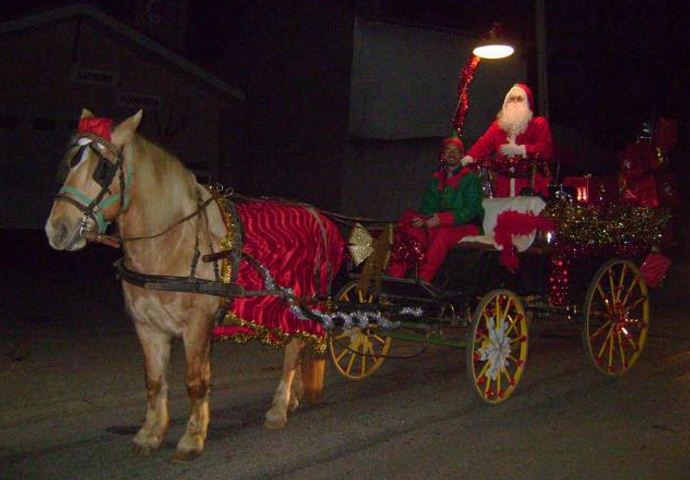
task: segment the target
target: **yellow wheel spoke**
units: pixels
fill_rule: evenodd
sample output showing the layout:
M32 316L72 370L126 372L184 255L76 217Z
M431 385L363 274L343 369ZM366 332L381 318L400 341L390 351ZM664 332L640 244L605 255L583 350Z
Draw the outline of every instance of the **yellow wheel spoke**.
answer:
M641 296L635 300L630 306L626 306L626 312L629 312L633 310L633 309L647 300L647 297L643 296Z
M601 357L606 346L611 336L612 336L613 330L612 326L611 326L602 344L601 348L598 353L597 357L599 358Z
M612 323L612 320L610 319L606 322L600 327L594 333L589 336L590 340L594 339L595 338L601 333L602 333L604 329Z
M495 298L495 302L496 308L495 306L494 322L497 322L497 320L500 316L501 315L499 298L500 298L500 296L496 296Z
M360 360L361 362L361 367L360 371L362 376L365 374L366 370L367 354L370 350L370 341L369 343L366 339L364 343L363 341L362 355L363 354ZM366 347L366 352L365 350Z
M512 318L509 314L508 319L508 320L510 324L510 328L506 331L506 335L509 335L514 329L515 331L517 327L520 322L517 318L518 317ZM520 333L516 331L517 335L518 334Z
M476 377L478 379L485 375L485 374L489 367L489 362L487 361L482 368L479 373Z
M348 350L344 349L343 350L336 358L335 356L335 362L339 364L341 359L348 353Z
M348 375L349 375L352 369L356 358L356 354L353 352L349 352L350 354L350 358L347 366L345 370Z
M613 352L614 346L614 340L613 329L611 330L611 334L609 337L608 361L609 372L610 371L612 367L614 354Z
M382 337L376 334L373 334L372 337L382 344L382 345L386 343L385 339Z
M508 387L510 387L510 383L511 379L509 372L508 373L507 368L502 368L500 373L501 373L504 375L507 382Z
M629 334L624 334L624 337L629 343L633 349L633 351L637 351L638 347L631 337L633 336Z
M640 278L636 276L630 285L624 297L620 303L623 304L627 303L628 298L632 291L634 287L638 284Z
M617 335L617 339L618 343L621 362L621 365L624 369L626 365L626 362L624 350L623 346L622 337L621 339L622 333L618 331Z
M609 300L603 290L600 283L597 283L597 287L596 285L597 290L601 297L604 302L604 304L609 311L613 305L610 304Z
M507 300L505 308L500 317L501 320L505 320L508 315L509 310L510 312L510 307L513 302L513 298L512 297L508 297L508 302Z
M628 265L624 264L622 266L621 273L616 292L617 292L617 301L621 302L620 301L620 294L622 291L626 274L627 270L627 266Z
M607 270L608 276L611 295L611 296L614 306L617 302L617 298L616 291L614 284L613 271L613 267L612 267Z

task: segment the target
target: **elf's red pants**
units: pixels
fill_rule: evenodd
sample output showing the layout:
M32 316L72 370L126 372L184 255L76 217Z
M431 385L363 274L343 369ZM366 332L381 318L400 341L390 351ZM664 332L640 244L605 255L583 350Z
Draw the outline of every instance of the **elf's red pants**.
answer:
M402 216L397 228L408 234L423 245L427 245L426 258L423 264L419 266L418 277L425 281L430 282L444 261L450 248L466 236L480 235L480 228L474 225L442 226L431 228L416 228L411 225L412 219L421 215L413 211L406 211ZM386 272L390 277L402 278L412 265L403 263L391 262Z

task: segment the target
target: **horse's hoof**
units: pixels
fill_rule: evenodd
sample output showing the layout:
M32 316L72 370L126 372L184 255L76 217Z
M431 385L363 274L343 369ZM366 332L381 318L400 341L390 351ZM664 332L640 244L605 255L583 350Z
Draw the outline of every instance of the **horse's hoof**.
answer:
M300 403L298 399L296 398L291 398L290 402L288 406L288 410L291 412L295 412L299 406Z
M138 456L144 457L148 457L154 453L158 450L158 446L142 445L135 443L133 443L132 448L133 453Z
M279 416L271 417L267 416L264 423L264 427L268 429L276 430L281 429L287 424L287 416Z
M184 463L192 461L199 457L202 454L202 450L192 450L188 451L178 451L171 457L170 461L173 463Z

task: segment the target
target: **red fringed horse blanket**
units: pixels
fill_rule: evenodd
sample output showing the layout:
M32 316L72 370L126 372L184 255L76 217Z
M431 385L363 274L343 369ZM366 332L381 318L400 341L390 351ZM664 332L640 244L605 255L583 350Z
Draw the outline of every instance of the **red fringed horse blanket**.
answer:
M290 288L297 297L309 298L317 294L327 294L332 280L339 270L343 259L344 241L336 225L328 218L312 207L296 205L270 200L251 200L235 203L237 214L243 232L242 252L252 257L268 270L277 287ZM214 337L242 342L256 338L265 343L283 345L292 337L301 337L318 350L323 351L325 347L325 332L320 322L297 319L287 300L275 295L256 297L241 297L233 299L224 323L215 327L213 333ZM263 290L267 288L261 274L244 258L239 265L237 283L247 290Z

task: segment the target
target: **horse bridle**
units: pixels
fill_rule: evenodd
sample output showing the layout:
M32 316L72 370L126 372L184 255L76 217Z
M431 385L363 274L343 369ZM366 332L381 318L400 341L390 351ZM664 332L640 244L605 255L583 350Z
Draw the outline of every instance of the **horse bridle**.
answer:
M55 197L55 201L64 201L70 203L83 213L78 232L72 241L73 242L92 233L89 219L98 227L98 235L104 234L111 221L105 218L104 210L119 200L124 211L128 206L129 198L124 169L124 157L122 149L96 134L88 133L80 133L73 144L69 145L67 150L77 147L79 148L69 161L71 165L75 165L75 159L80 159L87 148L98 157L98 163L92 175L93 180L101 186L100 192L93 199L76 188L67 185L63 186ZM110 187L115 177L119 173L120 182L120 195L105 196L112 193ZM105 150L110 151L115 157L115 162L103 154L94 144L101 146ZM82 144L81 139L91 140ZM131 177L131 169L126 177Z

